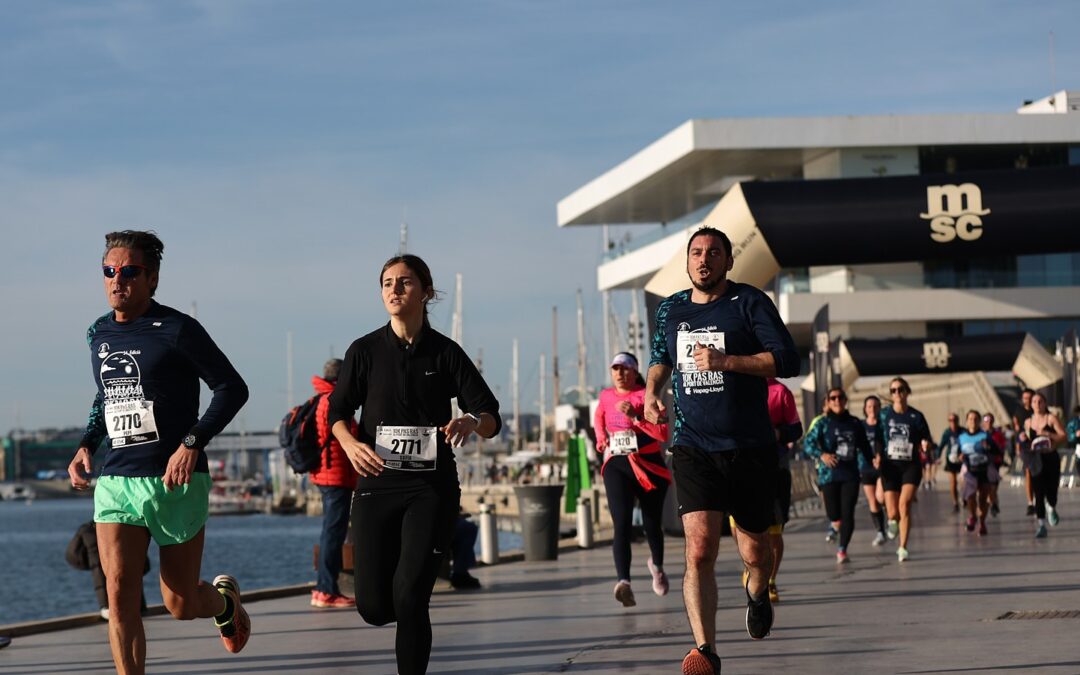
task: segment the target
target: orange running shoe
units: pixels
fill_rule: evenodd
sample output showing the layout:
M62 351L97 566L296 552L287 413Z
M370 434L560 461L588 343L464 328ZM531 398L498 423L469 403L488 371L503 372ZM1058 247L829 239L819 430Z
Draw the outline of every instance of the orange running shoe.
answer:
M322 592L317 590L312 590L311 606L318 608L342 609L355 608L355 602L352 598L342 595L336 595Z
M250 636L250 621L247 613L242 606L239 585L235 578L228 575L218 575L213 581L213 586L224 596L228 596L233 604L233 614L231 618L222 623L215 619L215 624L219 629L225 648L232 653L239 653L245 646Z
M719 675L721 672L721 662L720 657L713 652L711 647L707 645L689 651L682 663L682 671L683 675Z

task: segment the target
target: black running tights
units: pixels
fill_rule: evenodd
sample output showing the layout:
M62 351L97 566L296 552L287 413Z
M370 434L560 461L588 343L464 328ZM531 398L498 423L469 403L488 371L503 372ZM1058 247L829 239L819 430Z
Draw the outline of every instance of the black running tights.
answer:
M397 621L396 642L397 670L401 675L418 675L426 672L432 643L429 603L440 562L449 548L459 509L460 492L453 490L441 495L431 487L405 491L375 492L359 489L354 494L351 518L354 552L354 572L357 610L365 622L378 626Z
M858 479L848 481L834 482L821 486L825 501L827 516L830 521L841 521L839 536L839 549L846 551L854 530L856 505L861 488Z
M1042 519L1046 518L1046 505L1056 509L1060 476L1060 459L1057 452L1042 454L1042 467L1040 473L1032 478L1032 485L1035 496L1036 514L1037 518Z
M643 522L653 562L658 567L662 567L664 552L662 525L662 513L668 483L659 477L649 476L657 488L647 491L641 486L625 458L612 458L604 468L603 477L614 528L612 549L618 579L630 580L632 524L634 502L636 498L641 506Z

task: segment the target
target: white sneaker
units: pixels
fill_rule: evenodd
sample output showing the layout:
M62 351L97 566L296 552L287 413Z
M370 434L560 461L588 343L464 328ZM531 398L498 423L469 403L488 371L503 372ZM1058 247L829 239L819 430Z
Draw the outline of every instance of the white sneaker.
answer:
M898 562L902 562L906 561L909 557L909 553L906 548L900 547L897 551Z
M109 608L101 608L99 612L102 619L109 622L110 616L110 612Z
M893 540L898 536L899 532L899 522L895 520L889 520L887 526L887 536L889 540Z
M879 547L884 545L887 540L885 535L879 531L875 536L872 542L872 546Z
M649 570L652 576L652 588L655 594L659 596L665 596L669 591L669 582L667 577L663 570L655 566L652 559L649 558L647 564Z

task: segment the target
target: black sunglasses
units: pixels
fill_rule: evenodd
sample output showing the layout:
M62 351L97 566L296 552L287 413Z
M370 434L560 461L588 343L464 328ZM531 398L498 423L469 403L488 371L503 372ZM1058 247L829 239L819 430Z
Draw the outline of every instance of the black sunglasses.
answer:
M906 393L907 390L904 388L890 388L889 391L894 394L897 393Z
M841 401L846 400L846 396L838 395L829 395L831 396L827 396L828 400L839 400Z
M111 265L103 265L102 270L105 278L114 278L118 272L122 279L130 280L138 277L140 273L149 269L141 265L130 264L118 267Z

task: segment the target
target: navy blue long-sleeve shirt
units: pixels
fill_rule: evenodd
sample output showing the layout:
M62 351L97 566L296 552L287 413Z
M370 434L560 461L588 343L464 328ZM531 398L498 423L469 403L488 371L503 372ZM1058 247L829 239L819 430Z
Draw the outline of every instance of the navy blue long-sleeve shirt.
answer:
M774 447L776 442L768 411L766 378L735 372L699 371L693 366L692 351L695 342L713 346L731 355L750 356L769 351L774 358L777 378L793 377L799 373L800 362L792 338L771 300L760 290L746 284L729 281L724 294L714 302L693 304L690 290L681 291L663 300L657 309L650 364L671 367L675 406L673 444L691 446L710 451L730 450L742 447Z
M129 322L117 322L112 311L97 319L86 332L91 354L91 365L98 388L81 445L94 451L107 438L109 448L100 475L139 477L163 476L169 458L189 432L194 431L203 444L224 429L248 399L248 389L243 380L201 325L194 318L153 301L146 313ZM212 390L212 399L205 413L199 418L200 378ZM200 449L195 471L205 473L209 470L205 452Z

